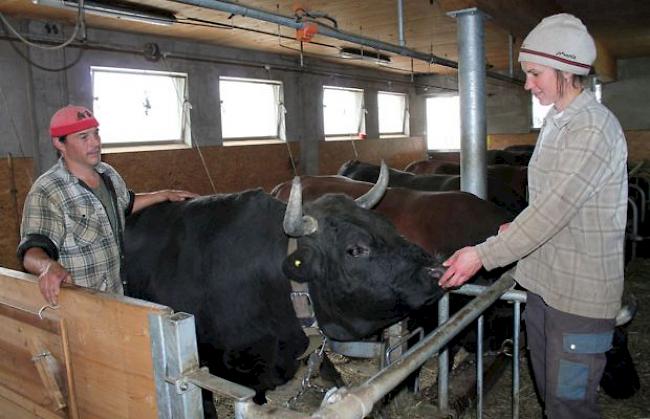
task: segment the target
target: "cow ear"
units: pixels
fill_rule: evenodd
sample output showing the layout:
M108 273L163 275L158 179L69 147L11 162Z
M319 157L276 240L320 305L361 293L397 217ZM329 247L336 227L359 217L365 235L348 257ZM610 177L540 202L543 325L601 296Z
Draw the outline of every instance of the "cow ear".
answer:
M284 261L282 268L284 273L288 278L297 282L307 282L312 277L314 272L312 268L315 266L315 261L312 251L304 249L298 249L287 257Z

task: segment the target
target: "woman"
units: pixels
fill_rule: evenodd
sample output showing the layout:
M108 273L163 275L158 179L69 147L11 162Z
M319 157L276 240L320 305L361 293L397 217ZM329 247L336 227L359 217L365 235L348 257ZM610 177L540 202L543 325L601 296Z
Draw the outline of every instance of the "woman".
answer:
M560 14L544 18L524 40L518 57L526 77L525 89L531 91L543 105L554 104L545 119L528 169L529 206L510 223L502 226L497 235L476 246L463 248L452 255L444 264L449 268L439 282L445 288L461 286L482 267L488 270L518 261L515 277L518 283L527 290L528 298L524 315L530 356L537 388L549 418L596 418L600 416L596 401L597 388L606 362L605 353L610 347L616 314L620 307L623 288L624 245L627 205L626 143L621 127L614 115L596 100L592 93L583 89L582 83L597 55L594 41L580 20L570 14Z

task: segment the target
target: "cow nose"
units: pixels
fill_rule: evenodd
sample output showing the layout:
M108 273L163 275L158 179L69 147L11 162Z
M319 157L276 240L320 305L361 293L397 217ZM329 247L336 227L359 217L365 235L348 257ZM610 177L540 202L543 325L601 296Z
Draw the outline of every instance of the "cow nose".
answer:
M431 278L433 280L438 281L442 276L446 270L445 268L441 267L427 267L425 269L427 273Z

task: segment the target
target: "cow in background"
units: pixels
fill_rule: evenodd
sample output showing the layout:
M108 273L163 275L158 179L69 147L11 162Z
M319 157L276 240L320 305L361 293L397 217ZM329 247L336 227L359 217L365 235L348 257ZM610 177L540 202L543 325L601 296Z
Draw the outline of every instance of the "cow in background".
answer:
M513 217L523 210L527 205L525 184L516 188L511 186L512 180L501 171L495 171L494 175L487 175L487 200L507 210ZM389 186L394 187L400 187L423 191L447 191L460 190L460 175L431 174L427 175L416 175L407 172L391 169L391 174ZM379 171L379 166L369 163L361 162L357 160L351 160L344 163L339 170L337 174L353 179L367 182L376 177Z

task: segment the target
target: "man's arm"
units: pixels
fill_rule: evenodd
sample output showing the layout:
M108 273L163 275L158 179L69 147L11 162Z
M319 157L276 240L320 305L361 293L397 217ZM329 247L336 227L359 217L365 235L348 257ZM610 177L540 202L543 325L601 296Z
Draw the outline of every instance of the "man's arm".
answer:
M197 197L198 195L191 192L180 190L162 190L154 192L135 194L132 212L136 212L151 205L167 201L181 201Z
M24 253L23 265L27 271L39 277L39 287L42 294L48 304L55 305L58 303L58 298L61 282L66 282L71 283L72 279L70 273L65 270L58 262L54 260L40 247L31 247Z

